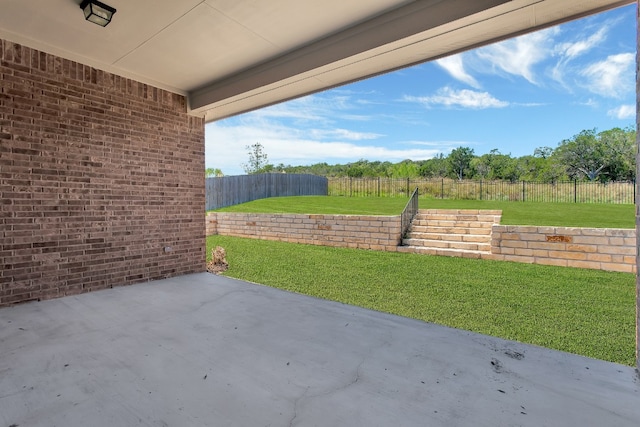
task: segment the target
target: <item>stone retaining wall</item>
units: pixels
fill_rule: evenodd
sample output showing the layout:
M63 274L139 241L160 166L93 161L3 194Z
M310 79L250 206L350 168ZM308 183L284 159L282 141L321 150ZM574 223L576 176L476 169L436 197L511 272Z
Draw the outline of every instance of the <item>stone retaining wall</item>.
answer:
M211 235L215 234L269 240L275 240L293 243L390 251L395 251L400 242L401 221L399 216L322 215L302 214L254 214L213 212L206 215L206 234Z
M636 233L635 229L608 229L495 225L492 229L491 253L483 254L479 258L486 259L635 273ZM206 235L222 235L318 245L390 251L397 251L400 243L400 216L309 215L305 214L254 214L211 212L206 216Z
M603 270L627 272L636 272L636 231L632 229L605 229L583 228L493 225L492 232L491 259Z

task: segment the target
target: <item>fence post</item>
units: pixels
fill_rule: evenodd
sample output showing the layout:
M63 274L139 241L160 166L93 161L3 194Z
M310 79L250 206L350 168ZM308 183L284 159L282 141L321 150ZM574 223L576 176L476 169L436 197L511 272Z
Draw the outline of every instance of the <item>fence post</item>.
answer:
M377 184L377 189L378 197L381 197L381 179L382 178L378 177Z
M574 203L577 203L577 179L574 179Z
M632 181L633 199L634 206L636 203L636 182L635 177Z
M442 178L441 181L441 199L445 198L444 197L444 178Z
M482 185L483 183L481 178L480 183L480 199L482 202L483 198L483 185Z
M522 184L522 201L525 202L525 182L523 179Z

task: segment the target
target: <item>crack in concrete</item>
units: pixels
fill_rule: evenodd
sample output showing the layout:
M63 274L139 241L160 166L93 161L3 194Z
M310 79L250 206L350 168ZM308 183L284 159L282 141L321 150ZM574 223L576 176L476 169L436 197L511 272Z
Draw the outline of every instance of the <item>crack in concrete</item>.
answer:
M289 427L293 427L296 419L298 416L298 408L300 403L304 400L309 400L331 395L345 390L359 382L361 378L361 368L374 351L390 344L389 340L386 340L380 344L370 348L366 355L362 357L362 358L356 367L353 376L347 383L316 394L308 395L307 394L310 388L309 385L305 390L294 402L293 415L289 423Z
M320 393L315 394L307 396L307 393L311 387L307 387L301 396L300 396L294 401L293 416L289 423L289 427L293 427L296 419L298 416L298 407L301 401L307 399L309 400L331 395L332 394L337 393L346 389L352 386L358 382L360 378L360 369L362 365L366 360L367 356L365 356L359 363L356 368L354 377L347 383L341 386L335 387Z
M298 405L301 400L305 398L305 396L309 389L309 386L307 386L304 392L294 401L293 416L290 420L288 425L290 426L288 427L293 427L295 421L298 415Z
M250 292L250 290L244 289L239 290L231 290L224 293L214 298L210 299L206 301L202 301L195 309L189 311L190 313L194 313L200 310L204 307L210 305L219 303L222 300L233 294Z

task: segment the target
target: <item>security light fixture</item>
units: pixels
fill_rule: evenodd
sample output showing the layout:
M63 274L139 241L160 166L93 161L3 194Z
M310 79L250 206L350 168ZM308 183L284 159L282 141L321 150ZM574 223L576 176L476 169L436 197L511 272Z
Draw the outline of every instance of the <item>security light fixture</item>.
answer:
M110 23L113 15L116 11L116 9L112 7L100 2L96 0L83 0L79 7L84 10L85 19L98 25L105 27Z

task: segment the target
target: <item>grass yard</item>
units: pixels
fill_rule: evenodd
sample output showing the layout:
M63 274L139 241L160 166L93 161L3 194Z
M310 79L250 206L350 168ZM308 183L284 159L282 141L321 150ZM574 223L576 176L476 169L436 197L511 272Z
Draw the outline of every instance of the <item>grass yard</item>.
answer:
M420 198L419 205L421 209L435 208L456 209L498 209L503 211L502 225L521 225L614 228L635 228L635 206L620 204L589 204L510 202L492 201L432 199ZM219 209L225 212L322 214L385 215L399 215L408 201L404 198L381 197L303 196L301 197L282 197L263 199Z
M335 248L210 235L207 239L207 254L218 244L225 248L230 266L225 275L286 290L440 324L633 366L635 342L635 276L630 274L526 264Z
M385 198L325 196L294 196L290 197L277 197L261 199L216 210L222 212L267 213L318 214L364 215L399 215L407 203L408 199L391 197Z

